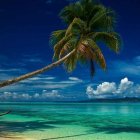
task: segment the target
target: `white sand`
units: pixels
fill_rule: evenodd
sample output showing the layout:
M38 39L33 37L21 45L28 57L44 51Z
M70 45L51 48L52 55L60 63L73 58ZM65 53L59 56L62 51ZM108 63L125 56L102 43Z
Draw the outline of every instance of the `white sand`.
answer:
M4 136L2 137L1 135L0 140L34 140L30 138L26 138L19 136Z

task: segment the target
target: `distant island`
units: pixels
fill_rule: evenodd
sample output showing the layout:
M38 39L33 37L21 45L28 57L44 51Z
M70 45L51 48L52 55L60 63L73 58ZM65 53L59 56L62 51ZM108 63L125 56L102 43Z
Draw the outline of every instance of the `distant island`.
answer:
M21 104L37 104L35 105L40 104L48 104L46 103L53 104L58 103L62 104L60 103L64 104L63 103L67 104L68 102L68 104L71 103L124 103L122 102L127 103L127 102L130 103L128 102L133 103L140 103L140 98L134 97L127 97L123 98L110 98L102 99L104 98L96 99L98 98L92 99L83 100L79 100L69 101L71 100L67 101L69 100L65 101L63 101L59 100L61 101L55 100L57 101L53 100L51 101L49 100L45 101L45 100L43 101L39 100L41 101L35 100L37 101L32 100L34 101L28 100L30 101L25 100L27 101L23 100L22 102L22 100L18 101L10 101L4 102L6 101L1 101L0 104L18 104L16 103Z
M83 103L87 103L94 102L92 103L96 102L94 103L99 102L109 102L114 103L127 102L140 102L140 98L134 97L127 97L123 98L115 98L111 99L113 98L105 99L101 98L103 99L92 99L80 101L77 102Z

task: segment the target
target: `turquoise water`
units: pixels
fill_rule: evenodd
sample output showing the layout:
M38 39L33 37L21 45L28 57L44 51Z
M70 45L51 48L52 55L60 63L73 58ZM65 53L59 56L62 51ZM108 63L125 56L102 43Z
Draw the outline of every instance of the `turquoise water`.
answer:
M3 104L1 102L0 107L1 112L7 109L11 109L13 111L6 116L0 117L0 137L17 137L17 139L26 138L30 140L140 140L140 103L85 103L81 104L75 103L45 103L40 104L38 103L10 103L12 104L7 103Z

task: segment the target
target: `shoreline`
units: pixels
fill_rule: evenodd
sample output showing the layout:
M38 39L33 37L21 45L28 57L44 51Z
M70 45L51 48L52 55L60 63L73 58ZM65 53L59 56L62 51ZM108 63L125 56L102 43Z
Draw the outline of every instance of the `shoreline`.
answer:
M8 138L4 137L0 137L0 140L34 140L32 139L19 137Z
M4 134L0 134L0 140L34 140L32 138L28 138L21 135L12 134L8 134L4 135L6 134L2 135Z
M0 135L0 140L34 140L30 138L18 137L12 137L14 138L10 137L1 137Z

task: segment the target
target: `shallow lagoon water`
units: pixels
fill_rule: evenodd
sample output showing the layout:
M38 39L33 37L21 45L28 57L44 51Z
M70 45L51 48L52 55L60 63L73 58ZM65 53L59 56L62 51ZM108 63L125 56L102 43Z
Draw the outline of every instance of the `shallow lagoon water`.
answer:
M140 140L140 103L0 103L0 112L11 108L12 112L6 116L0 117L0 137L11 136L19 136L32 139L30 140L91 140Z

